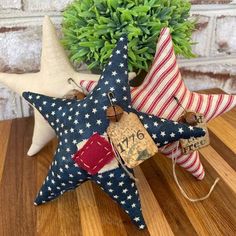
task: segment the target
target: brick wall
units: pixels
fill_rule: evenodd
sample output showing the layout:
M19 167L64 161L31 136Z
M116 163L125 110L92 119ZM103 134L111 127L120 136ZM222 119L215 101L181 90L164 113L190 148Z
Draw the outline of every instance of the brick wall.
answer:
M199 57L189 60L180 58L181 71L186 82L190 89L194 90L215 87L219 87L230 93L236 93L236 0L192 0L192 8L191 13L192 17L197 17L198 21L197 28L193 35L193 40L199 43L193 46L194 51ZM31 72L35 72L39 70L41 43L41 27L42 19L45 14L50 15L52 19L59 29L61 20L61 12L64 8L71 0L0 0L0 71L5 72L24 73ZM30 112L26 103L18 96L2 85L0 83L0 120L24 116L28 116Z

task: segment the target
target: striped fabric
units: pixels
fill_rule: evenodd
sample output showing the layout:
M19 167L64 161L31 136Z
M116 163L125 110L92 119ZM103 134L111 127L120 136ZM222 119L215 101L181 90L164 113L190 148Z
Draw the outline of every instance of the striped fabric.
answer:
M210 95L200 94L189 91L181 77L174 50L169 28L162 28L157 46L153 64L150 69L144 81L141 86L131 89L132 100L132 104L134 108L140 111L152 114L169 119L177 120L183 112L183 108L180 107L173 98L174 96L178 98L183 107L188 110L199 112L204 114L207 121L211 120L221 114L226 112L231 109L236 105L236 96L223 94L217 95ZM177 149L177 143L172 143L159 150L169 158L176 157L177 159L177 163L188 171L199 180L203 179L205 174L204 169L202 165L197 151L187 155L182 155L180 149ZM90 91L95 87L97 81L80 81L81 86Z

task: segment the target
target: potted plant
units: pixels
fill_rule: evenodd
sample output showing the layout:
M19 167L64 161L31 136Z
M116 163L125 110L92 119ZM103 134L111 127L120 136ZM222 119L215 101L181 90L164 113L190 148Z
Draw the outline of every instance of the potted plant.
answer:
M194 28L194 21L189 19L189 13L191 5L188 0L103 0L76 0L70 5L66 9L63 14L63 24L62 22L63 36L62 43L69 52L70 58L73 61L87 63L89 69L102 69L107 62L112 51L115 46L117 39L124 33L128 34L129 44L128 42L129 70L138 73L148 70L154 56L157 39L162 28L168 26L171 31L176 53L185 57L193 57L191 50L191 34Z

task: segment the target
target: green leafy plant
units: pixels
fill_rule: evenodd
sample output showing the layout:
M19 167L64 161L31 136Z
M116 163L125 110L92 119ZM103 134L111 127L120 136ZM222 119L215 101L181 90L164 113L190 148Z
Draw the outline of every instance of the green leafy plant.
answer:
M107 62L110 55L119 37L124 33L128 34L129 43L128 46L129 50L128 54L129 58L129 71L133 71L140 72L142 69L147 71L153 58L158 37L162 28L168 26L171 30L172 37L174 42L175 52L186 57L193 57L191 50L191 34L194 28L194 21L189 20L189 13L191 5L188 0L99 0L76 0L63 12L63 37L62 42L69 53L72 61L87 63L90 69L102 69Z

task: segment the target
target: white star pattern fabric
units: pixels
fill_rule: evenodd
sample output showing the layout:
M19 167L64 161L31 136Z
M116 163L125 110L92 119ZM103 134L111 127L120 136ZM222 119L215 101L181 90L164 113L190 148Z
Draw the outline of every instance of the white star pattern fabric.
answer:
M103 135L108 125L108 121L106 118L106 110L109 105L109 101L107 97L108 91L112 90L119 102L122 102L122 98L127 94L128 88L128 75L126 70L127 66L120 70L114 62L121 62L127 65L127 54L126 41L124 38L116 45L122 53L119 57L113 56L110 61L110 66L104 71L98 86L96 90L81 101L73 100L52 98L42 95L28 92L23 93L23 97L27 100L44 116L56 133L59 139L58 147L55 156L54 160L51 165L47 176L35 200L36 205L42 204L52 200L61 195L66 191L74 189L87 180L91 180L100 186L102 190L106 192L110 197L122 207L139 229L145 229L145 223L142 214L140 201L135 182L129 176L120 166L108 171L94 175L91 175L80 167L72 158L77 151L77 144L84 140L88 139L96 132ZM112 78L112 83L104 87L105 80L114 72L119 73L119 77L126 77L117 92L115 89L117 83L115 78ZM128 100L124 105L128 108Z
M137 87L131 88L131 92L132 106L139 111L144 112L168 119L177 121L183 112L183 110L177 103L173 96L177 97L180 102L185 109L197 112L204 114L207 121L208 121L233 108L236 104L236 96L223 94L215 95L208 95L191 92L185 85L179 70L174 50L169 28L163 28L160 34L153 63L148 73L141 86ZM177 143L173 143L159 150L169 158L177 157L177 163L198 179L200 180L204 178L205 172L200 160L199 152L197 151L187 155L182 155L181 150L177 148ZM81 81L79 84L90 92L96 85L97 81Z
M155 142L162 146L170 142L174 142L180 138L199 137L206 133L200 128L196 128L175 122L170 121L136 111L131 108L131 100L127 69L128 68L127 57L127 37L122 37L114 50L110 60L101 77L96 87L87 97L80 101L56 98L52 98L47 96L28 92L23 93L23 97L36 108L45 118L56 132L59 142L55 157L44 183L35 201L36 204L41 204L56 198L64 193L64 192L77 187L82 183L90 179L96 183L114 200L127 212L135 224L141 229L146 227L142 216L139 198L135 183L124 170L121 166L112 170L102 173L94 175L89 174L78 166L72 158L77 151L77 144L88 139L95 133L102 135L106 132L109 122L106 116L106 111L110 104L107 94L113 92L114 96L112 102L122 107L127 112L136 112L139 116L142 122L150 134L157 138ZM116 53L118 49L120 53ZM170 134L174 134L172 138ZM163 135L158 135L162 132Z

